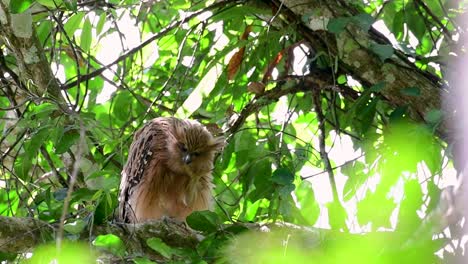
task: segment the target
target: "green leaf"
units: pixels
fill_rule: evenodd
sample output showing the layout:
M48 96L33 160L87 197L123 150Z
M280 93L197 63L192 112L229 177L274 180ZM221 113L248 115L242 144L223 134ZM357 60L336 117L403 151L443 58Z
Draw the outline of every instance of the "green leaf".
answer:
M351 161L353 162L348 162L341 167L341 173L348 177L343 189L343 197L344 201L348 201L354 196L356 191L362 184L366 182L368 175L364 174L365 169L365 165L361 162L355 161Z
M408 106L399 106L393 110L389 116L389 120L392 122L394 122L400 120L407 115Z
M423 194L421 188L421 184L415 179L407 180L404 185L404 197L400 204L400 209L399 216L402 220L400 224L404 226L409 230L418 228L421 223L417 212L420 208L423 201Z
M156 262L154 262L145 257L136 257L138 258L134 258L133 261L136 264L156 264Z
M92 251L88 245L83 242L72 242L64 240L59 251L54 243L40 245L36 248L35 248L31 258L27 262L31 264L54 263L94 263L98 262L95 255Z
M100 15L99 20L96 27L96 35L100 35L104 26L104 25L106 21L107 14L108 13L104 12Z
M370 50L376 54L380 59L382 62L389 58L394 54L394 50L392 46L387 44L378 44L372 43L370 46Z
M113 254L121 257L125 255L125 250L126 252L125 246L122 240L117 236L113 234L108 234L106 235L101 235L97 236L95 240L92 243L95 247L106 250L112 253Z
M85 13L83 12L77 12L77 13L70 17L66 23L64 25L64 29L67 35L72 36L73 36L75 32L80 26L82 20L83 20Z
M69 150L71 146L75 144L78 140L80 136L77 130L72 129L65 132L62 137L60 137L58 141L55 145L55 153L58 154L62 154Z
M169 259L172 257L173 253L173 249L170 247L159 238L154 237L146 240L147 245L152 249L159 253L160 254L164 257Z
M32 110L32 114L36 116L37 118L44 119L49 118L52 113L58 109L56 104L50 103L42 103L42 104L35 106Z
M115 95L114 99L113 112L116 118L122 121L124 121L128 119L130 114L132 99L133 99L129 91L121 91Z
M284 198L289 197L290 197L291 192L294 191L296 186L293 184L287 184L289 185L285 185L280 188L279 193L280 197Z
M80 44L81 48L86 52L89 52L90 50L91 45L92 41L92 26L90 21L88 17L87 17L84 23L81 35Z
M76 220L70 223L66 223L64 226L64 230L72 234L80 234L84 229L87 225L87 223L81 219L76 219Z
M337 83L340 84L345 84L347 81L346 75L340 75L337 79Z
M361 131L359 131L363 134L367 132L371 126L373 122L376 111L378 99L374 98L372 98L370 103L367 104L362 110L357 113L357 115L361 117Z
M23 180L28 178L30 169L31 169L32 165L32 158L27 154L29 153L22 153L18 159L16 159L14 169L15 173Z
M234 235L238 235L242 233L250 231L249 230L249 228L240 224L233 224L228 226L222 231L230 233Z
M386 83L384 82L380 82L370 87L369 90L372 92L378 92L382 91L385 87Z
M77 11L77 0L63 0L66 7L68 9L72 11Z
M249 202L251 201L246 201L245 204L247 206L243 207L245 208L242 213L240 217L242 220L243 221L254 221L256 216L257 215L260 203L260 200L256 199L254 203Z
M68 188L63 188L59 189L53 193L54 199L58 201L63 201L67 195Z
M288 169L284 168L278 168L278 169L274 171L272 176L271 181L281 185L288 185L292 184L294 180L294 176Z
M72 194L72 202L87 201L95 201L97 198L98 194L102 193L102 191L99 191L91 190L87 188L80 188L75 190L74 190Z
M85 179L86 185L92 190L101 190L110 191L110 190L118 188L119 186L120 179L115 176L119 174L117 174L113 171L104 171L100 170L93 173L87 177Z
M340 18L336 18L330 19L330 20L327 25L327 30L332 33L337 34L341 33L344 30L347 25L351 20L351 18L339 17Z
M49 41L51 40L48 37L53 27L53 23L49 20L45 20L40 23L36 30L38 37L41 43L44 43L46 40Z
M300 213L303 217L302 221L305 221L305 225L311 225L315 224L315 223L318 218L320 214L320 208L315 198L315 194L314 194L312 186L310 182L303 180L298 186L295 191L296 196L297 200L300 205Z
M420 96L421 92L419 88L417 87L406 87L401 90L401 92L403 95L412 96Z
M353 23L357 24L361 29L367 32L375 21L375 20L371 15L366 13L362 13L353 17L352 18Z
M9 6L11 13L15 14L17 13L21 13L27 10L35 1L36 0L11 0Z
M194 229L200 231L209 233L214 232L218 229L218 227L220 224L220 220L217 214L213 212L209 211L196 211L187 217L186 221L189 226Z
M19 254L13 253L8 253L0 251L0 261L3 263L14 263L17 258L17 255Z
M62 0L37 0L37 2L46 7L54 9L59 7L62 6L63 2Z
M270 181L271 177L271 161L268 159L263 159L260 161L255 163L248 171L245 178L253 179L253 185L255 186L255 190L249 195L252 203L260 199L265 198L269 199L274 191L274 188Z
M404 35L403 33L404 27L404 15L405 13L403 9L395 14L392 25L392 29L393 33L396 37L396 38L400 40Z
M30 158L36 156L39 149L44 144L50 133L48 127L45 126L38 131L37 131L25 145L25 150Z
M414 34L417 39L421 40L426 32L426 25L424 21L419 14L417 10L411 5L411 7L406 10L405 9L406 21L405 25L406 24L411 32Z

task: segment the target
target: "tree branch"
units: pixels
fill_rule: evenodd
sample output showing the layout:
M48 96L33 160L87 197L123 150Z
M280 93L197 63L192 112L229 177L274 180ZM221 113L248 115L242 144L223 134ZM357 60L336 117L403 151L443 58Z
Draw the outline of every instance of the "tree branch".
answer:
M92 236L96 236L104 234L113 234L120 237L126 244L127 248L130 252L139 249L143 248L143 251L151 249L145 249L145 243L148 238L155 237L161 238L166 244L176 247L183 247L194 248L198 243L197 234L193 231L186 228L182 225L169 221L154 221L141 224L112 224L105 226L98 226L93 228ZM53 242L58 229L58 225L31 218L21 218L0 216L0 252L11 253L19 253L28 252L40 244L44 243Z
M109 64L86 75L81 75L79 81L83 82L84 81L89 80L102 74L105 70L110 69L110 67L118 63L123 61L130 56L136 53L155 40L160 38L164 36L174 29L205 12L224 7L228 4L237 4L243 2L243 0L227 0L225 1L217 2L203 9L193 13L179 20L175 21L157 33L150 37L139 45L131 49L127 52L119 57L115 60ZM62 89L70 89L78 84L78 79L67 84L63 85Z
M409 114L415 121L424 121L425 114L434 109L441 109L441 98L443 93L448 93L442 87L442 82L438 77L426 71L421 70L413 63L402 58L400 50L394 49L396 55L383 61L371 50L370 46L374 43L391 45L390 41L380 34L376 34L372 28L367 32L354 25L348 25L343 32L336 34L328 33L327 26L328 22L335 18L354 16L351 12L352 8L342 1L340 5L337 1L299 0L290 0L282 1L275 0L267 2L280 12L288 24L296 24L298 30L317 52L325 52L333 59L337 58L337 66L339 70L348 74L365 86L369 87L384 81L387 86L380 92L391 105L400 106L409 106ZM419 87L420 95L416 97L404 95L401 91L409 87ZM447 127L444 123L438 130L439 135L443 137L447 135ZM311 16L310 14L321 14Z
M26 86L30 92L40 97L49 94L51 98L59 102L63 101L58 83L55 79L33 26L32 11L28 10L20 14L11 14L7 6L4 1L0 1L0 9L5 15L0 18L1 22L0 31L0 38L14 54L18 67L19 77L24 84L32 84Z
M288 88L282 88L283 85L279 85L275 88L267 91L251 100L243 109L235 120L229 127L225 134L230 136L236 133L244 123L247 118L252 114L258 111L263 107L277 100L281 97L288 94L292 94L300 92L310 92L314 90L335 90L352 99L356 99L358 96L356 92L350 89L346 89L346 87L342 87L334 84L332 76L324 72L319 71L315 72L311 72L309 75L296 78L292 76L288 76L280 82L288 82ZM296 84L291 83L296 81Z

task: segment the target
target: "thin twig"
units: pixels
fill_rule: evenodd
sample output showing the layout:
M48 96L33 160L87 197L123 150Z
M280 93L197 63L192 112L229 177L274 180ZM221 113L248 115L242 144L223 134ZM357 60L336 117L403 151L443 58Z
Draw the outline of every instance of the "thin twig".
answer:
M143 48L151 43L155 40L160 38L164 36L174 29L205 12L222 7L223 7L227 4L232 4L243 3L239 0L229 0L227 1L218 2L207 7L206 8L193 13L179 20L175 21L146 40L136 47L131 49L126 53L122 55L115 60L109 64L105 66L86 75L82 75L79 81L84 81L91 79L100 75L106 70L112 66L124 60L129 57L138 52ZM77 85L78 81L72 81L61 88L65 90L69 89Z
M65 197L62 213L59 224L59 227L57 231L56 244L57 250L61 249L62 242L64 230L64 225L68 211L68 207L69 207L73 190L80 168L81 159L83 155L84 150L86 149L85 144L86 144L85 135L86 130L84 126L83 122L80 118L80 138L79 142L77 146L77 151L73 169L68 188L66 198Z
M334 175L333 169L326 150L325 139L326 139L325 118L322 110L321 101L321 91L317 89L313 89L313 99L315 106L315 111L318 119L319 135L319 141L320 155L324 163L326 169L328 173L329 178L332 189L333 198L335 202L339 202L339 198Z

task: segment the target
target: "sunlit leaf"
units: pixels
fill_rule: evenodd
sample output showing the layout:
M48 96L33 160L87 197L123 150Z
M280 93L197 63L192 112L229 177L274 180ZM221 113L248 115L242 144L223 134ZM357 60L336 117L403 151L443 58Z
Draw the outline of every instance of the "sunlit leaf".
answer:
M173 251L171 247L170 247L159 238L154 237L146 240L147 245L154 250L166 258L171 258L173 253Z
M362 162L352 161L354 162L349 162L345 164L345 165L341 167L341 171L344 175L349 176L344 186L343 193L343 199L346 201L350 200L355 194L357 189L367 180L367 176L364 172L365 166Z
M83 26L80 41L81 39L80 45L82 49L86 52L89 52L90 50L91 45L92 41L92 26L90 21L88 17L87 17L85 21Z
M71 264L88 263L94 263L97 261L96 256L92 250L90 250L89 246L83 243L75 243L64 241L61 246L59 251L55 243L47 245L42 245L35 249L31 257L28 261L28 263L36 264L49 263L67 263Z
M10 3L9 8L13 14L17 13L21 13L27 10L35 1L36 0L13 0L8 2Z
M311 225L315 223L320 214L320 209L315 197L312 186L308 181L301 181L301 182L295 191L296 196L298 201L300 205L300 212L302 216L305 221L305 224Z
M84 229L87 225L87 223L81 219L77 219L72 222L66 223L64 226L64 230L72 234L80 234Z
M62 6L63 2L62 0L35 0L42 5L46 6L50 8L57 8L61 6Z
M92 243L96 248L106 250L118 256L123 256L125 253L125 245L121 239L117 236L112 234L108 234L106 235L100 235L96 237Z
M70 17L64 25L64 29L68 36L73 36L75 32L80 26L85 14L84 12L77 12L77 13Z
M135 264L154 264L157 262L154 262L148 259L149 258L138 257L136 258L134 258L133 261Z
M347 79L345 75L340 75L339 77L338 75L337 82L340 84L345 84L347 81Z
M102 170L93 173L87 177L86 177L85 181L87 186L92 190L104 190L109 191L113 189L118 188L120 180L117 176L116 178L115 172L111 171L108 171Z
M99 16L99 20L96 27L96 35L100 35L102 31L106 21L107 13L104 12Z

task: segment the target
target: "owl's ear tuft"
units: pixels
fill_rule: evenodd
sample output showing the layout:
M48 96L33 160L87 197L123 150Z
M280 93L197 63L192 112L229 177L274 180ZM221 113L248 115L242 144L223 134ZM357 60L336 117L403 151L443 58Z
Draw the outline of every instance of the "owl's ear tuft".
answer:
M218 137L214 139L212 144L208 147L213 151L220 152L225 145L226 145L225 138L223 137Z

